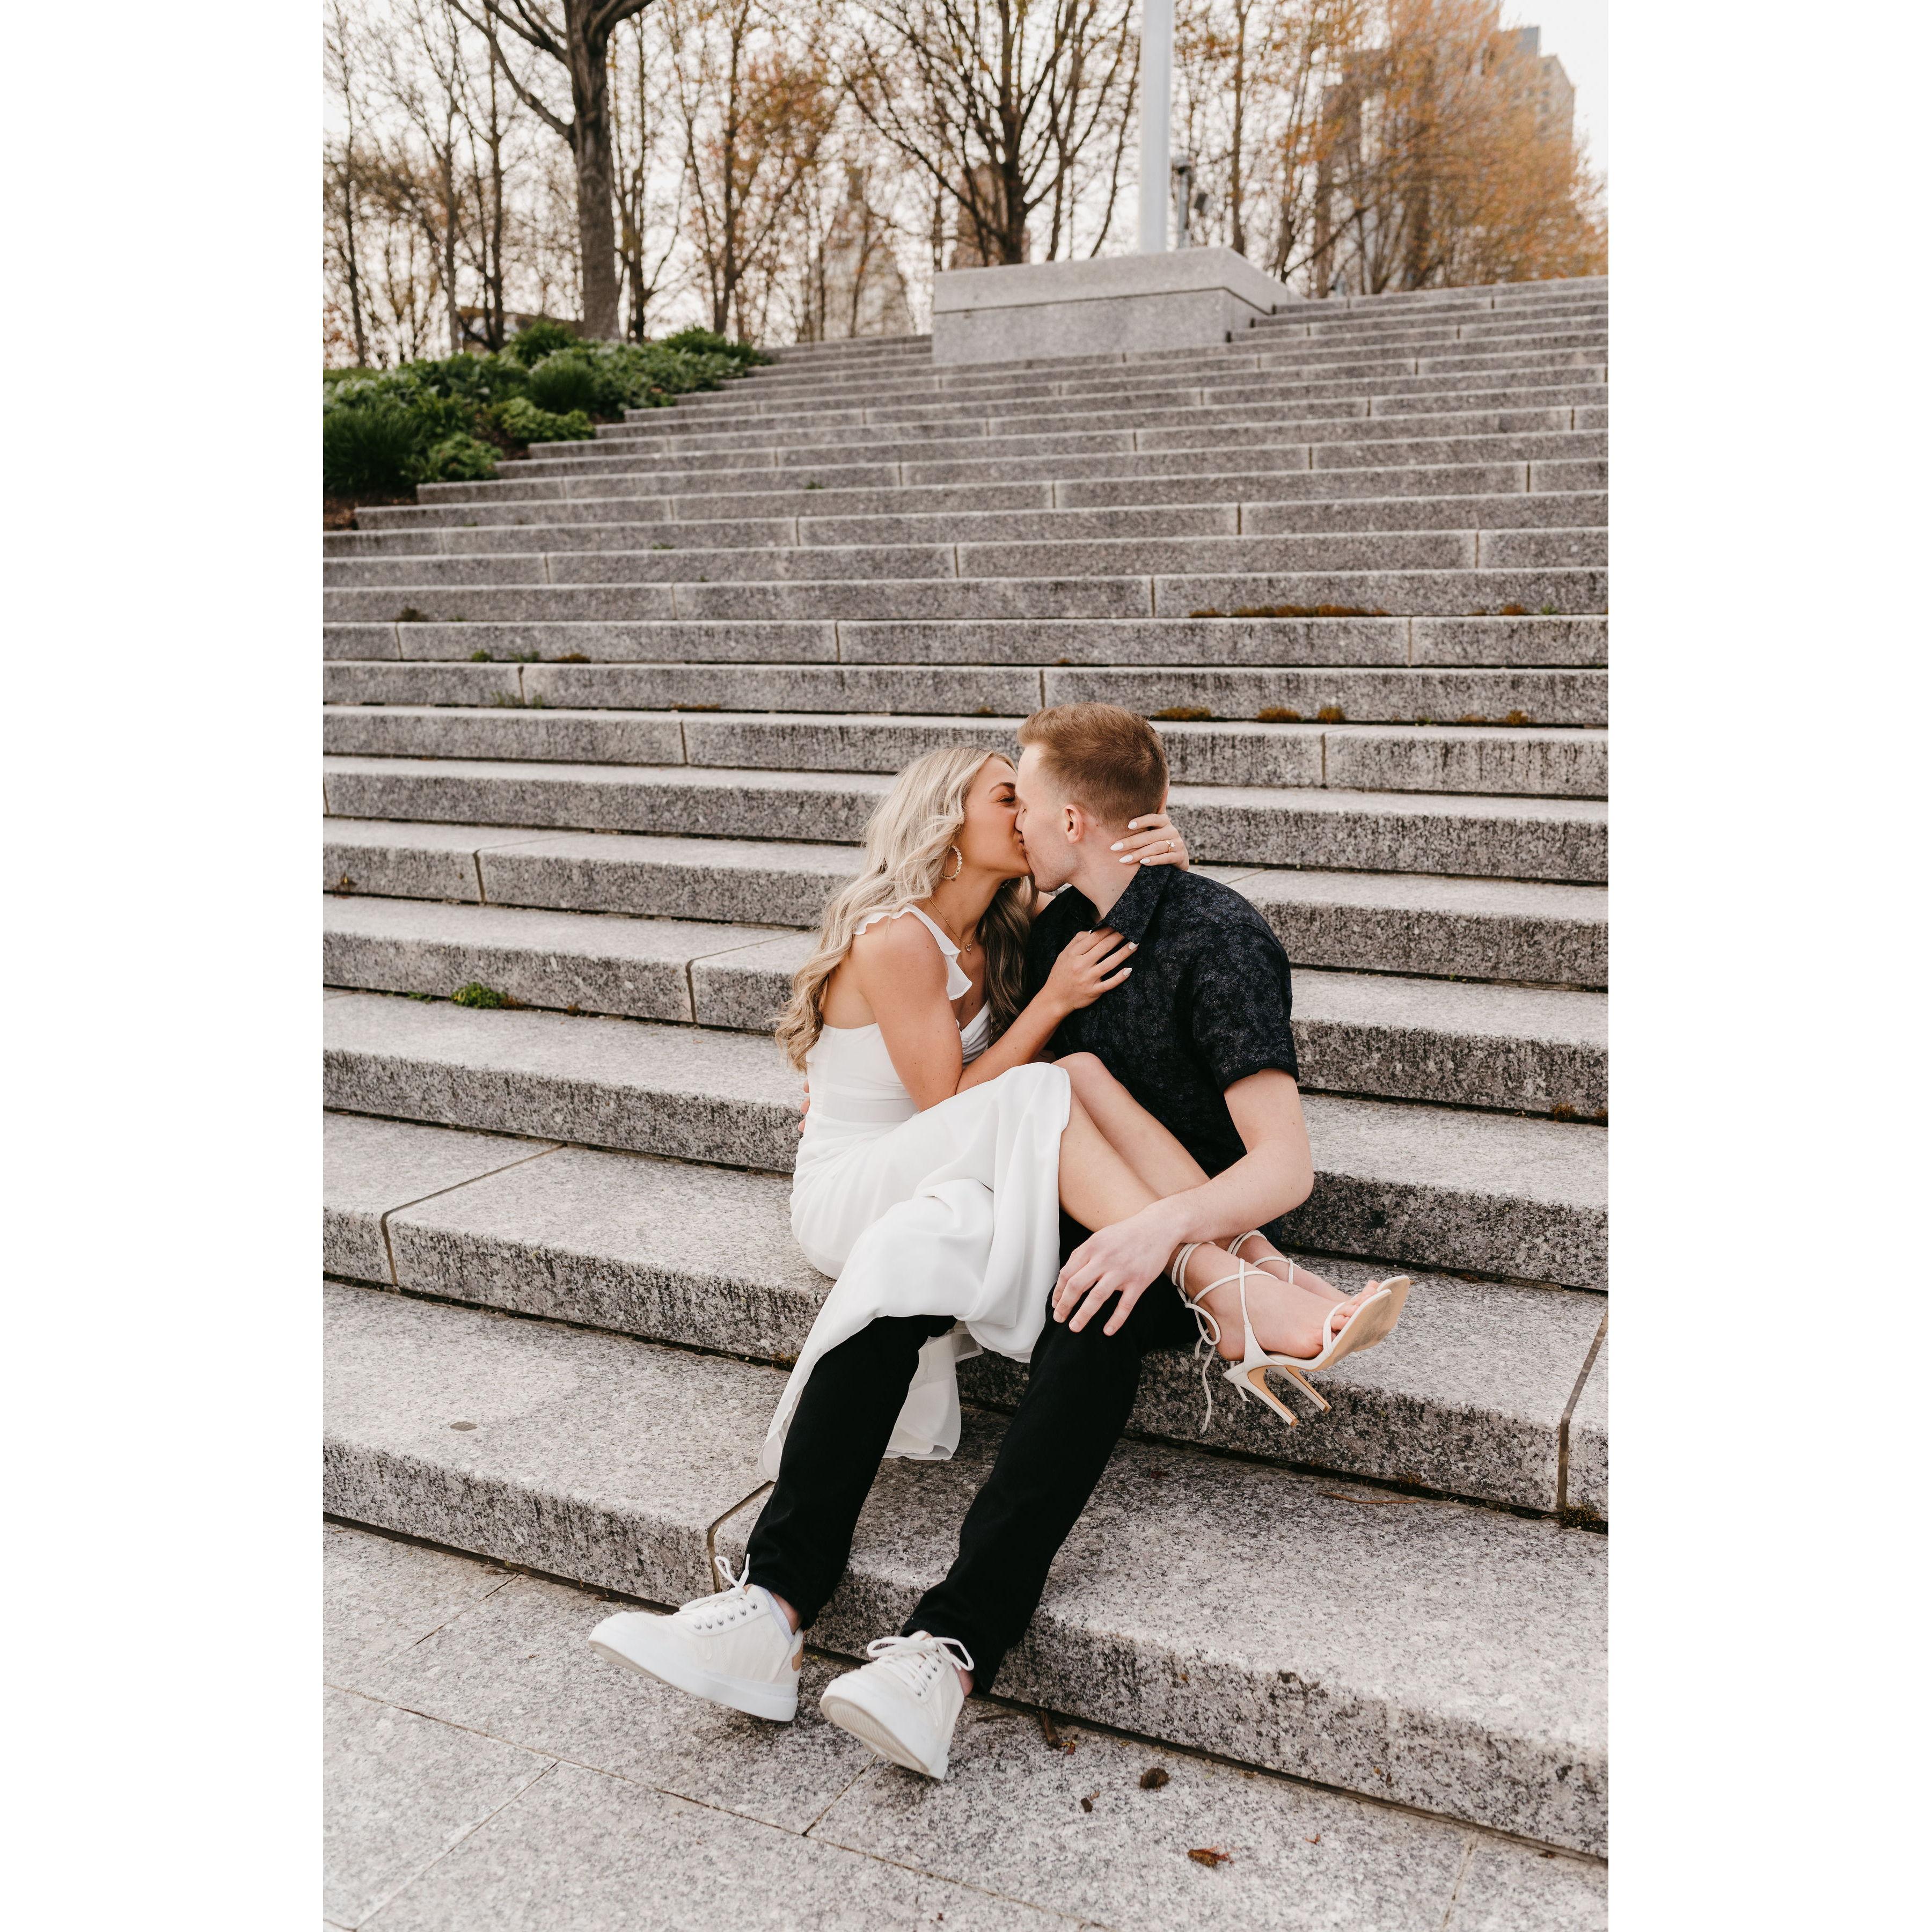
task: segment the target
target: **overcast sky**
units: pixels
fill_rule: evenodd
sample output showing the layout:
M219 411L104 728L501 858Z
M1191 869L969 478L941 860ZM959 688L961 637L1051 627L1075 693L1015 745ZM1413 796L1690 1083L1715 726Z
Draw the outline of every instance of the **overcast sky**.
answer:
M1610 166L1607 22L1608 0L1509 0L1503 16L1507 24L1540 26L1541 52L1558 56L1576 91L1576 116L1578 128L1588 139L1593 169L1606 173Z

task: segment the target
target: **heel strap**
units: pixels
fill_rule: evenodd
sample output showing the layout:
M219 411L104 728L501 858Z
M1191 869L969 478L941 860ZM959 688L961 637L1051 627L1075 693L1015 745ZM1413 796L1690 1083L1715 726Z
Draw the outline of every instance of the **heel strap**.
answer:
M1282 1258L1288 1270L1285 1283L1292 1287L1295 1286L1296 1265L1291 1257L1283 1255L1276 1255L1264 1258L1263 1261L1250 1264L1258 1271L1264 1268L1266 1259ZM1228 1245L1228 1252L1238 1259L1243 1258L1240 1252L1247 1241L1252 1239L1265 1239L1261 1231L1258 1228L1244 1233Z
M1237 1270L1206 1285L1197 1294L1190 1294L1184 1284L1186 1262L1196 1248L1204 1244L1189 1244L1178 1253L1170 1272L1186 1306L1196 1320L1198 1336L1193 1354L1199 1364L1205 1404L1202 1431L1210 1426L1214 1402L1210 1372L1216 1358L1222 1332L1219 1319L1202 1304L1205 1295L1232 1282L1238 1283L1243 1328L1244 1359L1253 1352L1253 1339L1246 1305L1245 1282L1247 1275L1262 1272L1253 1264L1237 1258Z

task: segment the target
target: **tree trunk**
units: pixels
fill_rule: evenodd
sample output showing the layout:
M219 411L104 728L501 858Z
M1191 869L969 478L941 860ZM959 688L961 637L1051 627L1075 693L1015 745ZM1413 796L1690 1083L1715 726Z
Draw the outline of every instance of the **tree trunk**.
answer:
M1237 13L1237 33L1232 85L1232 113L1229 188L1230 247L1235 254L1246 255L1246 238L1243 217L1244 184L1242 170L1242 154L1245 130L1247 9L1243 6Z
M486 225L484 244L488 267L484 278L485 338L490 352L501 352L506 338L503 254L506 222L502 149L503 133L497 89L498 52L494 40L490 43L489 100L490 204Z
M590 339L613 340L619 332L619 292L614 207L615 177L609 118L607 62L609 34L593 34L580 0L567 8L573 105L572 143L576 166L583 334Z
M583 334L587 338L609 340L618 334L619 296L613 203L614 176L609 128L602 99L603 69L599 63L597 110L593 117L580 98L574 124L574 148L577 172Z
M341 173L345 249L344 263L350 298L352 326L358 368L368 367L368 337L362 306L362 280L355 221L356 191L352 148L345 146Z
M440 161L440 184L443 212L442 248L450 356L462 354L465 346L458 284L458 238L462 212L455 169L455 132L452 124Z

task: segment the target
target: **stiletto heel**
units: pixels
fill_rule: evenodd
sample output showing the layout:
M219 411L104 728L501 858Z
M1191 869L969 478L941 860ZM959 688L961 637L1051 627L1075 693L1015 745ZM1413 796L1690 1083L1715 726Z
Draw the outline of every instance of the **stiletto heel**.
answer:
M1223 1378L1275 1412L1288 1426L1298 1426L1299 1419L1267 1384L1268 1371L1278 1370L1325 1412L1331 1407L1306 1378L1387 1335L1400 1304L1388 1286L1379 1287L1351 1308L1336 1303L1324 1321L1324 1345L1313 1358L1294 1358L1263 1351L1254 1334L1246 1304L1246 1278L1263 1270L1237 1258L1237 1270L1190 1295L1185 1286L1185 1267L1198 1244L1190 1244L1177 1252L1168 1272L1198 1325L1197 1358L1204 1348L1217 1350L1222 1329L1213 1312L1200 1305L1206 1295L1232 1282L1237 1285L1244 1330L1244 1357L1222 1370ZM1208 1403L1203 1430L1211 1422L1213 1399L1204 1362L1202 1376ZM1346 1316L1339 1330L1333 1326L1338 1315ZM1408 1282L1400 1278L1404 1297Z

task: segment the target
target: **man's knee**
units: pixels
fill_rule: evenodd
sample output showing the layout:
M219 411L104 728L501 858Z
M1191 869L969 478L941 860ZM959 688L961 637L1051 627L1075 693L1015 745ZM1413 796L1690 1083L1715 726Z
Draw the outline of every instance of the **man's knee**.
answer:
M1136 1364L1144 1345L1131 1318L1114 1334L1107 1334L1106 1325L1113 1310L1109 1307L1098 1311L1082 1328L1076 1330L1069 1322L1057 1322L1049 1316L1032 1358L1036 1366L1048 1358L1078 1372L1113 1372Z

